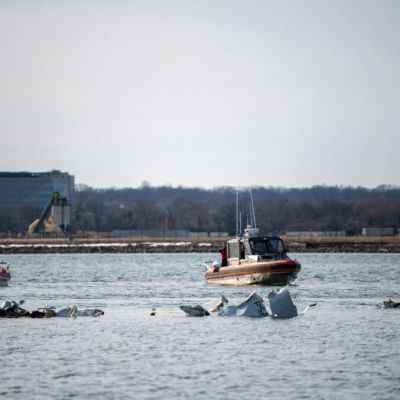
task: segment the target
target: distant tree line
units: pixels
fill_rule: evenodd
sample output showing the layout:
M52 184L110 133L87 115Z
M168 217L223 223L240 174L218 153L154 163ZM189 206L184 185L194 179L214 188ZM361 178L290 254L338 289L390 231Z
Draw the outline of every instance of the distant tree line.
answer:
M164 230L186 229L196 232L227 232L233 235L236 231L236 189L227 186L210 190L198 188L168 187L170 186L154 187L144 183L140 188L112 189L95 189L88 187L80 187L72 200L71 232L88 231L109 232L113 230L151 229ZM252 187L257 223L261 231L265 233L283 234L288 231L325 230L344 230L349 234L360 234L362 227L385 227L400 228L400 187L380 186L374 189L358 187L315 186L310 188ZM29 224L38 217L40 211L29 207L0 209L0 232L25 232ZM243 227L249 213L249 194L243 190L239 196L239 201Z

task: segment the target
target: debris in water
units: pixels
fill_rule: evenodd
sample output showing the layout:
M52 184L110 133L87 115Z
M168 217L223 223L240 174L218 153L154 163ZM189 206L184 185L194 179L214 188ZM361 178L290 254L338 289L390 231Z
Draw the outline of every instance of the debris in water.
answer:
M208 310L210 313L219 311L220 309L224 307L224 305L228 303L228 299L223 295L222 294L220 301L208 309Z
M87 316L96 317L102 315L104 315L104 311L95 308L93 309L85 309L79 310L76 306L70 307L62 308L58 310L53 306L46 306L37 310L30 312L22 308L21 306L24 302L22 299L19 303L12 301L4 301L0 307L0 317L7 318L18 318L20 317L37 318L70 317L78 317Z
M16 318L23 317L29 317L30 315L31 314L20 306L24 303L19 303L15 301L5 301L1 304L0 309L0 317Z
M210 316L210 312L205 309L200 305L190 306L181 305L180 308L183 311L188 315L186 316L194 317Z
M285 287L276 292L271 291L268 295L271 311L274 318L290 318L298 316L297 307L294 305L287 287Z
M265 317L269 315L265 306L263 298L254 291L247 299L237 306L232 305L222 309L218 312L220 316L237 316L260 317Z
M179 308L189 316L196 317L206 316L210 315L210 313L218 311L218 316L236 316L259 317L265 317L270 315L268 311L263 298L254 291L248 298L238 305L231 305L227 306L228 300L223 294L221 300L214 305L207 309L201 305L189 306L183 305ZM309 308L316 305L316 303L308 305L302 313L298 313L297 309L292 300L287 286L277 291L271 291L268 295L271 311L271 316L274 318L291 318L300 315L304 315Z
M377 307L380 308L386 309L393 308L399 308L400 310L400 302L396 302L389 298L387 301L383 301L383 304L378 304Z

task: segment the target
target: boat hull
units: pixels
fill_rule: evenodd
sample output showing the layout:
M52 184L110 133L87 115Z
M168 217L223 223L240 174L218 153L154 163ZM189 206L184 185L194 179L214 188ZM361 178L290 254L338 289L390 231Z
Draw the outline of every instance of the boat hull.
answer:
M207 269L205 274L206 282L210 284L228 285L232 285L236 286L253 284L282 286L290 283L296 279L297 275L301 268L301 265L295 260L280 260L278 261L274 261L251 263L246 264L234 265L223 267L218 270L211 268Z
M0 277L0 286L8 286L8 284L9 278L4 277Z
M8 267L7 268L1 267L4 263L0 263L0 286L8 286L8 281L9 281L11 277Z

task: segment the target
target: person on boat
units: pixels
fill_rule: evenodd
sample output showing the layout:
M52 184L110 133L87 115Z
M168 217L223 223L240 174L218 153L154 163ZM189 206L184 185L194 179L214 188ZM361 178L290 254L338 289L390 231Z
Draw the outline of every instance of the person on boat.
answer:
M1 268L1 272L2 276L6 279L9 279L10 277L9 269L4 267Z
M243 242L241 240L240 245L240 259L245 259L245 246Z
M228 265L227 256L227 243L225 242L223 246L219 249L219 253L221 254L221 267L227 266Z

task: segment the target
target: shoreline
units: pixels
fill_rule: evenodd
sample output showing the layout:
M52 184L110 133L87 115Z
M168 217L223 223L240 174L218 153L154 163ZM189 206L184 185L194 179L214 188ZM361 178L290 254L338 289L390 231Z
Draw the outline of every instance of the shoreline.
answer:
M92 254L101 253L217 253L226 238L209 239L205 240L173 239L159 239L139 238L115 239L107 238L85 239L80 238L71 240L61 239L0 239L0 254L54 254L59 253L63 254L84 253ZM376 238L351 237L347 238L283 238L289 253L400 253L400 237Z

